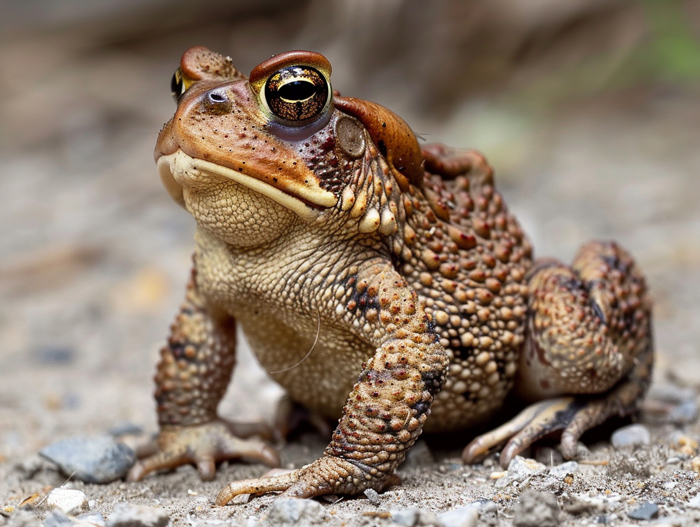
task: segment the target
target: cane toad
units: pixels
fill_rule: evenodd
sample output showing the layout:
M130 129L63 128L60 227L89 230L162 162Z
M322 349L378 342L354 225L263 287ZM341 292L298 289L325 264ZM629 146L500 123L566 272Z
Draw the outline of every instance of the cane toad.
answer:
M259 440L245 437L256 430L219 418L217 410L235 363L235 324L240 323L259 361L294 400L316 414L340 420L321 459L284 475L230 483L216 498L221 506L237 494L282 491L293 497L360 493L369 488L379 491L396 482L394 472L422 431L465 430L498 412L511 389L533 403L505 425L470 442L463 454L468 463L507 440L500 459L503 465L542 436L560 430L563 456L574 457L580 434L612 416L633 413L646 390L652 366L651 307L643 277L629 254L612 241L585 244L570 267L550 259L533 262L531 245L495 187L492 170L480 153L433 144L421 147L407 124L388 109L364 100L340 96L330 85L331 65L321 54L304 51L285 52L259 64L247 78L225 57L200 47L187 50L172 81L178 110L159 134L154 157L167 191L197 220L194 267L185 298L162 353L155 380L160 430L155 453L141 460L129 475L135 481L152 471L195 462L202 479L213 479L216 461L244 456L277 465L276 451Z

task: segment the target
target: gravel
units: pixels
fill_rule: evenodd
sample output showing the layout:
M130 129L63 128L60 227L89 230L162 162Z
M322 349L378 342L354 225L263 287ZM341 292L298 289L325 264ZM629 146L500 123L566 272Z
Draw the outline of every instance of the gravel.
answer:
M5 171L0 206L0 295L0 527L35 527L46 512L20 509L20 503L66 482L48 462L33 460L20 469L15 465L59 438L103 432L123 422L134 423L150 436L157 428L151 375L189 275L194 229L191 217L168 198L151 160L156 131L174 111L167 84L187 41L230 53L245 72L270 54L301 45L332 53L335 84L345 95L359 95L350 86L362 86L367 98L390 105L428 140L482 149L495 169L497 186L529 235L538 257L553 256L569 262L580 244L590 239L615 239L632 252L646 276L654 301L655 385L663 388L654 412L644 409L639 417L654 439L669 437L674 427L650 416L696 398L700 380L700 183L697 173L700 162L700 94L697 83L654 82L645 71L642 86L629 76L629 43L636 37L653 47L635 3L602 8L593 1L592 16L577 17L574 34L564 30L552 45L551 13L562 11L557 0L518 3L515 15L502 2L478 2L478 8L506 13L505 32L539 19L546 33L526 33L535 46L504 88L469 70L458 83L435 83L435 75L447 70L431 45L437 27L451 59L462 61L465 48L490 68L494 63L476 47L501 48L485 26L495 18L487 13L474 25L475 39L463 40L449 31L465 24L436 25L409 1L379 3L335 24L313 24L304 13L323 7L329 16L343 2L276 2L284 9L230 18L192 2L186 14L165 5L151 17L133 13L127 23L110 18L107 32L87 18L84 27L60 14L61 26L54 31L11 35L1 43L0 155ZM683 514L687 526L700 520L699 480L698 421L681 425L688 439L656 455L654 446L641 446L633 453L614 450L607 441L610 423L583 437L591 452L572 479L538 473L503 489L489 478L496 456L490 454L487 465L461 466L460 451L472 436L500 423L518 409L505 405L487 426L461 431L449 446L425 434L424 461L400 468L402 484L379 495L382 510L418 508L440 515L478 500L490 500L492 511L480 510L479 526L511 527L522 488L557 493L562 507L558 520L566 527L592 526L602 519L616 525L657 525L628 518L626 512L650 500L663 510L655 521L676 525ZM172 526L246 526L263 521L276 497L263 495L229 507L210 507L213 497L228 481L261 476L267 467L230 461L219 466L215 482L201 482L192 466L156 474L136 483L72 484L87 494L95 510L107 517L119 502L157 507L169 513ZM234 379L220 408L223 418L272 421L279 390L253 359L242 337ZM390 527L391 519L365 516L378 510L368 499L323 502L328 527ZM284 466L302 467L323 453L327 438L295 438L280 447ZM590 62L577 69L578 46L587 33L594 36L594 60L602 59L602 78L591 75ZM534 444L535 458L548 467L561 464L555 439ZM358 22L370 29L393 27L396 31L373 31L381 43L379 56L366 52ZM401 21L402 5L426 20L422 25L386 25L377 15ZM409 94L440 103L440 113L425 111ZM168 29L143 30L146 19L167 22ZM623 54L605 55L612 40L623 43ZM406 48L405 27L416 34L414 47ZM546 16L532 17L526 9L542 5ZM681 15L697 26L697 8ZM480 93L470 98L456 93L465 86ZM583 91L567 92L567 79L580 84ZM503 48L509 57L518 44L512 39ZM541 96L540 105L521 94ZM534 107L544 109L543 116L531 115ZM32 5L18 0L7 5Z
M688 501L686 505L691 508L698 509L700 509L700 493L698 493L692 498Z
M166 510L148 506L122 503L116 506L113 511L107 518L106 527L165 527L171 519Z
M513 526L517 527L558 527L560 510L555 496L552 493L527 490L520 495L520 500L514 510Z
M269 510L267 517L262 520L260 526L273 527L280 525L295 525L298 523L302 525L314 525L321 524L325 521L328 515L324 506L314 500L306 499L282 498L275 500Z
M579 466L578 462L574 461L569 461L556 466L549 469L549 475L558 479L562 479L570 474L574 474L579 471Z

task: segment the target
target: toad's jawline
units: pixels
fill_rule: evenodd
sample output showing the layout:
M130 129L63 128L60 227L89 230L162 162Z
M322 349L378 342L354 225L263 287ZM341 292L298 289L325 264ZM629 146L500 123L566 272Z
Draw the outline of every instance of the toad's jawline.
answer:
M164 185L171 196L178 203L185 208L185 202L183 194L183 181L187 176L206 175L222 177L236 182L267 197L292 211L305 221L312 221L317 218L320 211L312 206L260 180L229 168L207 161L191 157L179 149L175 153L161 156L157 161L158 171Z

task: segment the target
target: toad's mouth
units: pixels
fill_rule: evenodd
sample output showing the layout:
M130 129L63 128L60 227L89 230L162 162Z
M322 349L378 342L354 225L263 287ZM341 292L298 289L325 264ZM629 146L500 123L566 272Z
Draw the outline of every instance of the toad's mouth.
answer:
M302 199L293 196L279 189L260 180L237 171L208 161L193 158L179 149L173 153L159 157L157 161L158 172L166 189L174 200L186 209L183 188L193 186L209 177L219 177L234 181L274 201L295 213L304 220L311 221L318 217L320 209L316 206Z

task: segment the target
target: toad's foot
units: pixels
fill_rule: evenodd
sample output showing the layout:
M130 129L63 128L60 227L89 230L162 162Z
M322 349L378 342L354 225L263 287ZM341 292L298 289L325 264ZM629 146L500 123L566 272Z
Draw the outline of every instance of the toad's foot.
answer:
M399 478L394 474L385 474L374 468L332 456L324 456L313 463L302 468L279 476L244 480L231 483L218 493L215 503L219 506L225 505L238 495L245 494L260 494L277 491L284 491L283 496L302 499L331 494L358 494L369 488L379 491L399 483Z
M242 439L233 434L244 436L268 431L264 425L244 424L235 424L220 419L205 424L188 426L176 425L162 426L157 441L138 452L139 457L148 456L138 462L129 472L128 481L139 481L152 471L170 469L189 463L196 465L200 476L203 481L213 480L215 476L215 463L220 461L243 458L258 460L272 467L279 466L280 460L276 451L259 440L253 439Z
M555 432L562 431L560 448L565 459L576 458L578 440L586 431L604 422L611 417L628 415L636 411L645 392L651 369L653 357L650 351L640 358L630 374L619 384L609 392L600 396L590 396L562 397L543 401L530 405L517 416L503 425L474 439L464 450L462 456L464 463L473 463L504 442L508 441L501 453L500 464L506 468L512 459L538 440Z

